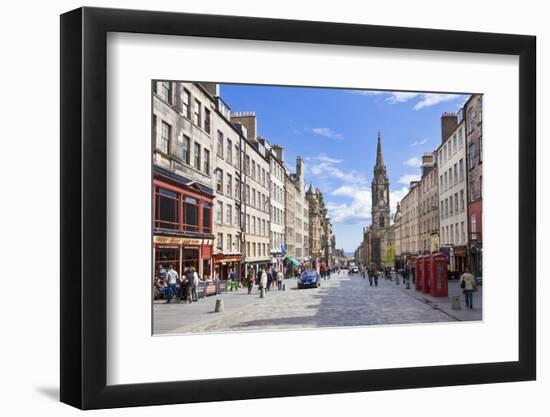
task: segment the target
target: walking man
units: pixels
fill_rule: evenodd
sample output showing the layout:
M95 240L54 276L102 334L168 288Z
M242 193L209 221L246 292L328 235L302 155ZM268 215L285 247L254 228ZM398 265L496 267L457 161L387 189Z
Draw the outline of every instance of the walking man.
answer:
M262 267L260 270L260 281L259 286L260 292L263 288L265 292L265 290L268 282L268 278L266 273L264 269Z
M283 273L281 271L277 271L279 272L276 272L277 283L278 291L282 290L283 278Z
M166 273L166 277L168 285L169 290L168 293L168 298L166 302L166 303L170 303L172 298L173 297L177 295L176 288L177 283L179 276L178 278L178 273L173 269L173 265L171 263L168 268L168 272Z
M466 306L468 308L473 309L473 292L477 290L477 285L474 277L470 272L469 268L465 268L465 272L462 275L460 279L460 285L463 290Z
M198 299L197 289L199 284L199 277L197 272L193 268L193 277L192 296L192 301L196 302Z
M247 277L248 295L252 293L252 291L254 283L254 276L253 271L251 267L249 267Z

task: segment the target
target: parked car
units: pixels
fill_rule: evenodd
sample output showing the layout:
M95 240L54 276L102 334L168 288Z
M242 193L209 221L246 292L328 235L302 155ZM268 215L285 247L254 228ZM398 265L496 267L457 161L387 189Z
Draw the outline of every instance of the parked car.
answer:
M297 285L298 289L306 288L311 287L315 288L320 287L321 283L320 276L316 271L312 270L312 271L304 271L297 281Z

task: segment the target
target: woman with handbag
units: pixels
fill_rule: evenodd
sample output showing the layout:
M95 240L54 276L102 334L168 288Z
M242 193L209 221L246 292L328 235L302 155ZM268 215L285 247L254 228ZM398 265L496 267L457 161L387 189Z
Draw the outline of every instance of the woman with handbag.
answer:
M473 309L473 291L477 291L477 287L474 276L473 276L468 268L466 268L460 279L460 286L463 290L465 298L466 307L472 309Z

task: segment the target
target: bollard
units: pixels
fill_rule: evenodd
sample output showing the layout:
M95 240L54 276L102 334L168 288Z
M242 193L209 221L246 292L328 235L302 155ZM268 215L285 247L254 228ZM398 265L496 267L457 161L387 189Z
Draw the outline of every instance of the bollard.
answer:
M223 299L217 299L216 302L215 307L215 311L216 313L225 311L224 310L224 304Z
M265 296L265 289L263 288L261 288L260 293L260 298L264 298Z
M453 310L461 310L461 308L459 296L451 296L451 306Z

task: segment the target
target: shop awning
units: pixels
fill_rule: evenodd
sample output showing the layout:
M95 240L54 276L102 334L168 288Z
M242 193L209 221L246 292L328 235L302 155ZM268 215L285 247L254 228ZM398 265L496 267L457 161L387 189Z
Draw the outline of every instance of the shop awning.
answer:
M298 266L300 265L300 261L297 258L289 256L290 257L286 257L286 259L288 259L294 266Z

